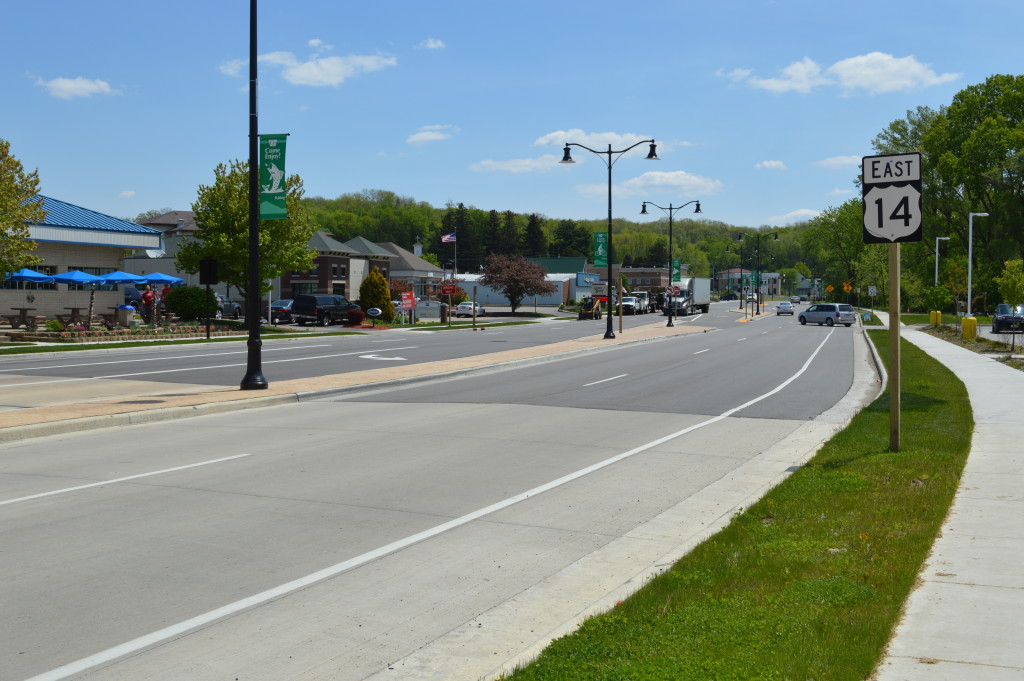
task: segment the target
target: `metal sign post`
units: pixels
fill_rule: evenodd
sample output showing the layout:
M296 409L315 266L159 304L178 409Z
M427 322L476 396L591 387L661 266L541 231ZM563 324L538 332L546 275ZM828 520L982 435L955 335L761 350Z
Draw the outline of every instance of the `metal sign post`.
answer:
M889 272L890 316L889 339L890 450L897 453L900 449L900 400L901 396L900 341L900 243L922 241L921 157L919 153L862 157L863 182L862 186L863 240L868 244L889 243Z

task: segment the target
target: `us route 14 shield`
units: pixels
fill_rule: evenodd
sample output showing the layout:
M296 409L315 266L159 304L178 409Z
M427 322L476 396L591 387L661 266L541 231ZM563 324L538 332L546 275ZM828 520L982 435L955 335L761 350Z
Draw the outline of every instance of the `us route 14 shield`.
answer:
M862 187L863 215L863 239L865 243L889 243L922 241L921 157L918 153L863 157L862 161L863 183Z

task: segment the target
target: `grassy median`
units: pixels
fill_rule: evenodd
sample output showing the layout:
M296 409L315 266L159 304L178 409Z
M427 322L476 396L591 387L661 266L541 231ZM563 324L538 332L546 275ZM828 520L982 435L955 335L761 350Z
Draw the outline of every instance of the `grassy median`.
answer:
M505 678L515 680L658 681L765 680L863 681L875 667L953 498L968 453L973 420L965 388L952 372L903 340L902 428L900 453L889 452L888 393L860 413L807 464L753 506L736 515L731 524L610 611L587 621L578 631L552 643L535 662ZM886 348L887 331L869 332L878 347Z

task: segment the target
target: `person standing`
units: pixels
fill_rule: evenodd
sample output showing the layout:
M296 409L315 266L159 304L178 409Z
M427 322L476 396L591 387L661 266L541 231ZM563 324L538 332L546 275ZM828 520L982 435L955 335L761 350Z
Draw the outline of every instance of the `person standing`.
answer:
M146 324L152 324L155 298L155 294L147 284L141 294L142 312L143 319Z
M165 284L161 290L160 294L161 308L162 313L168 317L170 317L170 312L168 306L168 299L171 291L171 287L169 284Z

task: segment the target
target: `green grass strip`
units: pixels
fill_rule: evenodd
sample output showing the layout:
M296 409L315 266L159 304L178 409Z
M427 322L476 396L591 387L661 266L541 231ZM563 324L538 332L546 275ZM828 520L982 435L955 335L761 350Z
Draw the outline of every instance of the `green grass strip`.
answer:
M537 660L505 678L516 680L658 681L767 680L863 681L876 666L953 498L969 449L973 419L965 387L950 371L904 340L900 453L889 452L888 393L863 410L808 463L712 537L611 611L587 620L578 631L553 642ZM869 332L880 348L886 348L887 331Z

